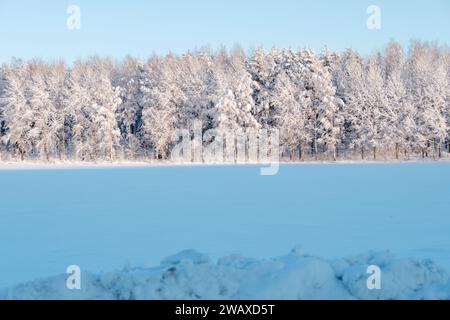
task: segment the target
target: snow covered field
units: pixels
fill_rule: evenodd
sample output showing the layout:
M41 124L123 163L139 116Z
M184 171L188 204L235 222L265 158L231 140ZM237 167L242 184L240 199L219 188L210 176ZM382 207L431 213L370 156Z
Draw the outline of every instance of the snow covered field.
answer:
M39 278L45 279L7 291L10 298L68 297L62 276L68 265L79 265L84 273L85 288L77 294L92 298L135 298L187 297L194 292L201 298L229 297L234 298L258 297L275 298L449 298L450 238L450 163L405 163L401 164L344 164L282 165L276 176L259 176L259 166L238 166L146 167L44 170L0 170L0 288L7 288ZM376 261L385 267L385 290L368 293L363 288L366 264ZM181 263L178 258L159 263L168 255L192 248L207 256L189 253ZM178 262L175 272L179 282L173 284L167 274L170 265ZM298 251L282 257L299 243L308 256ZM160 291L156 285L164 274L168 282ZM239 254L249 258L222 258L234 254ZM379 252L357 255L372 250Z

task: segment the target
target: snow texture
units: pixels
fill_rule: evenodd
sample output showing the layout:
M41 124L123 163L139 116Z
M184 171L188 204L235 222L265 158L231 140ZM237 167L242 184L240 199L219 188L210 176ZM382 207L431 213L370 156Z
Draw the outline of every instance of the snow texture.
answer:
M65 287L67 275L63 274L58 276L37 280L15 286L0 293L1 299L450 299L450 273L429 260L421 260L396 257L388 252L370 252L356 256L331 261L306 254L299 248L294 248L290 254L268 260L257 260L235 255L221 257L216 263L208 256L192 250L184 251L164 259L160 266L149 268L125 268L119 271L98 274L86 273L82 274L82 286L80 290L70 290ZM381 289L368 290L366 283L368 278L367 267L374 264L382 270Z
M102 168L83 169L62 167L57 170L0 170L0 290L31 280L64 273L69 265L79 265L83 272L88 271L97 274L112 270L120 270L125 265L147 268L157 265L169 254L192 247L215 260L232 253L260 260L280 256L289 248L301 243L308 252L330 259L352 256L370 250L395 252L400 258L431 259L450 271L450 225L448 187L450 168L448 163L405 163L399 164L326 164L282 165L277 175L269 177L259 176L259 166L173 166Z

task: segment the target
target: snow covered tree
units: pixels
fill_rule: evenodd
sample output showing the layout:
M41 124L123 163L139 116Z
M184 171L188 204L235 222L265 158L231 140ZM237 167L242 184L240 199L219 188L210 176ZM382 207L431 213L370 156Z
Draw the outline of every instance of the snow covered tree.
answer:
M248 56L239 48L231 52L224 49L214 52L207 48L180 55L154 56L144 62L129 56L115 65L108 59L94 58L76 61L69 67L60 62L52 63L36 60L25 62L15 60L0 67L0 158L53 160L70 159L88 161L106 161L142 158L167 159L181 140L187 137L191 145L206 147L220 143L227 148L227 160L240 161L255 150L255 145L250 145L250 135L265 140L261 130L279 130L282 152L294 159L297 155L303 160L307 154L317 159L334 159L361 155L364 160L368 151L374 160L383 156L399 159L403 151L405 157L448 157L450 150L450 53L448 48L429 43L413 42L407 55L398 43L390 42L383 51L364 58L350 49L340 54L325 50L318 56L311 50L273 49L266 53L261 47ZM193 161L206 161L195 147L187 157ZM187 130L187 135L180 136L180 130Z
M30 138L30 133L34 125L34 120L27 95L26 81L29 75L26 64L19 61L14 61L9 70L4 72L4 86L2 100L2 108L3 106L2 118L6 131L4 138L5 143L11 150L13 156L23 160L32 153L33 147L33 142Z
M395 151L395 158L399 159L400 148L403 148L406 156L408 149L413 138L413 134L415 125L414 120L414 110L411 103L407 98L405 78L406 66L406 60L401 46L395 42L390 42L386 48L384 55L384 64L386 104L385 105L386 117L385 138L382 144L393 144Z
M146 65L139 60L132 57L126 57L120 66L115 77L114 86L120 88L120 94L121 102L116 112L118 124L121 134L121 142L127 159L135 159L142 151L141 141L142 139L142 131L141 133L142 123L143 99L145 94L145 90L151 81L149 71Z
M441 151L441 147L447 137L448 129L445 114L446 102L448 89L448 80L447 71L445 65L438 50L425 43L415 42L412 47L408 63L408 94L414 106L415 112L416 131L414 135L416 147L420 149L423 157L428 156L431 149L434 153L438 149L439 156Z
M357 53L349 49L343 55L341 61L340 66L336 72L337 95L344 103L343 115L344 119L344 145L355 150L359 149L362 157L364 160L365 147L365 125L361 119L365 118L366 108L364 99L365 95L365 76L364 61Z
M345 121L344 112L345 104L339 95L338 92L337 74L339 70L341 62L341 56L336 52L329 52L327 48L325 47L322 52L320 58L322 65L326 70L325 77L330 77L332 94L331 99L333 104L332 109L335 110L332 116L332 126L329 130L329 136L325 139L328 146L332 146L333 152L333 159L336 160L338 156L338 151L343 142L345 131Z
M247 69L252 78L254 87L252 96L254 101L254 108L253 113L256 119L261 126L266 129L271 127L271 115L273 111L273 106L271 103L271 96L275 83L275 62L271 54L266 54L263 48L257 48L247 63Z
M101 159L115 160L120 141L120 131L117 124L116 115L117 109L121 101L120 96L120 89L113 86L111 79L112 66L110 60L94 59L91 64L92 69L90 74L94 83L92 83L90 95L92 101L91 108L91 117L92 123L90 128L92 135L91 137L94 141L95 149L94 154L99 154Z
M61 154L65 151L62 145L64 130L64 115L60 107L59 96L64 77L65 67L63 63L53 64L47 64L40 61L33 61L28 64L29 68L29 76L27 85L28 99L29 99L30 111L34 120L32 129L30 130L28 138L32 144L34 155L40 159L49 160L50 158L61 157Z
M358 119L364 129L362 138L364 142L364 144L372 150L373 159L376 160L378 149L382 147L384 139L388 137L387 131L389 126L388 114L385 107L386 106L383 76L381 62L379 55L376 55L369 58L366 64L365 83L365 90L364 101L365 107L363 110L362 117Z
M338 99L335 94L336 90L332 82L332 78L331 74L327 68L314 53L312 50L304 50L300 53L305 69L303 77L305 84L306 94L310 102L310 104L307 127L311 132L313 153L317 159L320 144L325 146L331 148L334 160L337 156L337 149L340 139L342 118L339 112Z
M446 147L447 153L450 154L450 49L446 48L442 58L442 63L444 63L447 70L447 84L446 101L445 116L447 123L447 128Z
M310 100L305 94L304 88L295 85L285 72L281 72L277 77L272 93L273 103L276 103L276 109L278 113L276 126L281 129L281 147L287 150L291 159L293 159L295 153L298 149L300 160L304 160L305 150L305 146L307 142L311 141L310 131L306 130L306 126L308 119L308 109L310 105Z
M62 93L64 106L66 110L66 122L70 122L69 139L74 158L82 160L114 160L120 141L120 132L118 128L116 117L116 112L120 102L120 91L112 85L111 78L111 65L109 61L97 58L93 58L87 62L77 61L74 66L65 82L65 92Z
M169 55L161 61L155 58L149 62L152 76L152 84L143 88L144 94L143 98L142 125L143 135L145 145L153 150L155 158L160 159L167 159L170 154L171 146L175 143L178 138L174 136L177 124L177 107L183 96L182 92L177 85L176 78L177 76L176 71L180 63L175 56Z
M4 137L6 130L4 118L4 110L5 112L4 100L3 98L5 94L6 82L6 76L8 68L9 67L5 64L1 66L0 67L0 160L2 159L3 155L6 151L4 145L3 137Z
M245 62L245 57L242 51L238 49L231 56L227 61L223 61L223 68L222 80L219 84L222 93L216 108L216 114L213 120L213 127L225 142L226 148L236 157L237 153L238 143L235 139L237 134L246 135L252 130L256 132L260 129L260 125L252 112L254 109L253 95L254 83L246 68Z

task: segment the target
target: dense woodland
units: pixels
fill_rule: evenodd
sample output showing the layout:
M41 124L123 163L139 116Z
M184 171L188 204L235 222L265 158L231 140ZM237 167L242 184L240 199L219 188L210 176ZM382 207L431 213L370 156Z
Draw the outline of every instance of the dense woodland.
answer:
M397 43L391 42L381 51L364 57L350 49L340 53L323 50L319 55L308 48L297 51L288 49L256 50L247 54L241 49L213 51L206 49L180 55L152 56L146 62L129 56L119 62L97 57L76 61L69 66L64 63L35 60L25 62L18 60L2 65L0 71L0 155L2 160L70 160L93 161L134 160L164 160L170 157L171 151L180 138L175 130L191 128L194 121L201 124L204 146L214 141L216 136L241 131L279 130L280 154L287 161L311 160L440 158L449 156L450 144L450 50L446 47L414 41L406 51Z

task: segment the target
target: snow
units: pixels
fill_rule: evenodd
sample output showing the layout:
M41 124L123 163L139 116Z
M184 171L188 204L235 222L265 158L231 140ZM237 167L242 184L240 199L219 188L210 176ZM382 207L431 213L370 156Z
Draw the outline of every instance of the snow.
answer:
M84 273L80 290L70 290L65 287L66 275L61 275L29 282L15 286L0 293L1 299L450 299L450 273L428 260L421 261L413 259L398 258L387 252L370 252L354 257L330 261L293 250L290 254L267 260L257 260L236 256L225 256L216 263L210 258L193 250L188 250L166 258L160 266L149 268L128 268L117 271L98 274ZM375 263L382 266L382 288L378 290L368 290L366 283L368 266Z
M186 282L195 284L195 291L202 298L217 296L226 287L225 297L253 297L257 296L303 298L307 297L352 298L448 298L448 272L450 265L449 164L438 163L282 165L276 176L260 176L258 166L204 166L94 167L90 169L61 167L57 170L0 170L0 288L15 288L8 291L8 297L42 297L73 295L83 297L114 297L119 294L130 297L158 297L153 288L172 264L183 265L177 272L180 283L165 286L164 293L169 297L186 297ZM64 273L67 265L79 264L86 282L81 293L68 293L59 280L67 276L47 277ZM366 293L365 284L367 263L377 263L383 271L383 290ZM302 244L305 251L315 256L306 256L296 248L295 253L274 259L298 244ZM193 248L205 254L186 253L163 260L167 254ZM27 284L14 287L33 279L40 279Z
M0 171L46 170L68 170L81 169L85 170L100 169L117 169L138 168L142 169L146 168L163 167L225 167L248 166L252 167L257 166L268 166L271 160L259 161L226 162L222 161L194 162L185 162L173 160L126 160L104 161L88 161L66 160L52 160L48 161L34 160L14 160L6 161L2 160L0 163ZM336 161L318 160L295 161L284 159L280 159L279 163L284 166L327 165L392 165L405 164L409 165L432 164L450 164L450 158L434 159L423 159L419 157L412 157L408 160L371 160L349 159L337 159Z

